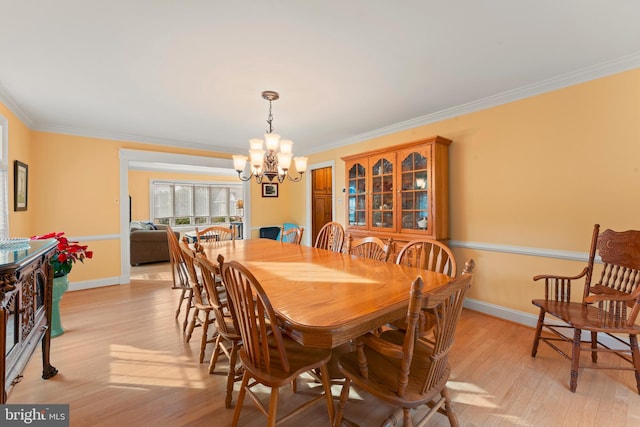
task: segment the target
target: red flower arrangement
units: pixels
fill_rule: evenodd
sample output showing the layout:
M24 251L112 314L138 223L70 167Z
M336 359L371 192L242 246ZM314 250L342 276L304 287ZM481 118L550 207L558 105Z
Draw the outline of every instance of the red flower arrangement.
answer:
M42 240L55 238L58 242L56 255L50 260L54 270L54 277L60 277L69 273L74 265L78 261L84 263L84 259L91 259L93 255L93 252L87 250L88 246L78 244L80 243L70 241L64 236L65 232L54 232L44 235L31 237L31 240Z

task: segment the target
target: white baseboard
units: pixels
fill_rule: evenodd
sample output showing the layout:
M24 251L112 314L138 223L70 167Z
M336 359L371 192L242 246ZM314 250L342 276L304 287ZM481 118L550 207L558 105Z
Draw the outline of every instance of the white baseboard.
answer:
M73 291L80 290L89 289L107 286L118 285L121 283L119 275L115 277L107 278L96 280L76 282L70 282L68 291Z
M465 298L464 307L476 311L496 317L535 328L537 323L537 316L529 313L522 312L501 306L496 305L469 298Z

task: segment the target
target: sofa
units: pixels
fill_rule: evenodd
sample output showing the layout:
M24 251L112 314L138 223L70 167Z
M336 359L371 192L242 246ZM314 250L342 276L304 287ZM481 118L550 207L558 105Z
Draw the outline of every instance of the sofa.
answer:
M170 260L167 230L165 225L142 222L130 222L130 263L132 266L149 263L166 262ZM174 232L177 238L180 239L179 232Z

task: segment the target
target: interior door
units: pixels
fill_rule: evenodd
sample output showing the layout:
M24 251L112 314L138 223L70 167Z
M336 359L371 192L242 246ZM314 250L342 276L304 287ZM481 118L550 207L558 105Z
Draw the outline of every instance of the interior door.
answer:
M312 181L312 236L311 245L315 242L317 236L322 226L328 222L332 221L333 216L332 209L332 197L333 193L332 182L332 170L330 166L325 168L315 169L311 171Z

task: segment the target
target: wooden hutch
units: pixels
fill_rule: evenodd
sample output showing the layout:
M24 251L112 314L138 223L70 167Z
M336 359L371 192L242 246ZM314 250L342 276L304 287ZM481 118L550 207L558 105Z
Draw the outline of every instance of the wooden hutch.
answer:
M346 194L346 232L351 234L354 239L370 236L376 236L386 241L390 236L396 243L396 251L406 242L417 239L449 240L448 151L451 140L439 136L435 136L427 139L343 157L345 164Z

